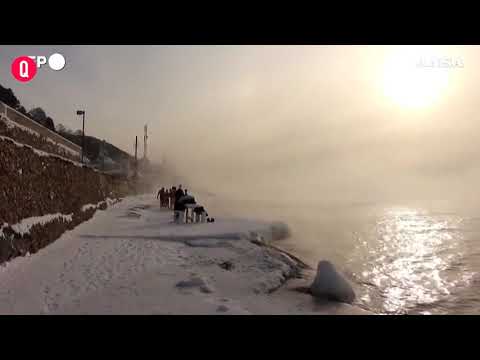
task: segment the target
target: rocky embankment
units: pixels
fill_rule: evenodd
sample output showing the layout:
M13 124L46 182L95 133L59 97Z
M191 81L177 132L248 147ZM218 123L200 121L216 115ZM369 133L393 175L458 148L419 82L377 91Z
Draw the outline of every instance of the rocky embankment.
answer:
M40 135L29 129L21 126L11 121L7 118L1 115L0 116L0 136L3 136L11 138L20 143L31 146L36 149L49 153L58 155L75 161L80 161L79 157L67 149L56 144L45 137Z
M0 263L21 255L35 252L55 240L65 231L90 218L97 209L106 207L107 203L123 197L133 191L127 182L95 171L67 158L44 152L4 136L0 136L0 214Z

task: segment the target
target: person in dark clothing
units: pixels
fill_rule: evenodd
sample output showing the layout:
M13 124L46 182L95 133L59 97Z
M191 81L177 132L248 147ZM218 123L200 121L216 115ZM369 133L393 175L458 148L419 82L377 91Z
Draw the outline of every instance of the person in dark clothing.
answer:
M208 214L205 209L204 206L200 206L195 207L193 211L195 213L197 222L201 222L201 223L205 222L207 217L208 217Z
M171 208L173 208L175 203L175 198L176 188L174 185L171 189L170 194L170 204Z
M158 190L157 197L155 198L159 199L160 207L162 207L164 203L165 197L165 190L163 186L159 191Z
M177 224L178 223L180 219L180 215L184 212L185 212L185 206L179 202L179 199L184 195L181 184L178 189L173 193L174 197L174 220Z
M169 189L165 189L164 194L162 205L164 207L168 207L169 205L169 200L168 200L170 195L170 191Z
M179 187L175 192L175 208L176 208L180 205L179 203L179 199L183 196L185 195L182 189L182 185L179 185ZM181 209L177 209L180 210L181 212Z

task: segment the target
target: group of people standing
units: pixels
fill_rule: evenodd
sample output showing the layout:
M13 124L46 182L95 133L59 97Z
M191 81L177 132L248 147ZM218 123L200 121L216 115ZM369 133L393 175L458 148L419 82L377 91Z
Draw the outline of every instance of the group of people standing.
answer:
M178 200L182 197L188 194L186 188L184 192L180 184L178 189L174 186L168 189L162 187L157 194L157 198L160 202L160 207L164 207L175 210L175 207L178 207Z
M188 189L183 190L181 183L178 187L172 186L171 188L167 189L163 187L158 191L157 195L157 199L159 199L161 208L164 207L174 210L174 222L179 222L182 213L186 216L187 205L190 204L195 205L193 208L193 211L203 222L205 218L207 222L214 222L214 219L209 218L204 207L197 205L194 198L188 194Z

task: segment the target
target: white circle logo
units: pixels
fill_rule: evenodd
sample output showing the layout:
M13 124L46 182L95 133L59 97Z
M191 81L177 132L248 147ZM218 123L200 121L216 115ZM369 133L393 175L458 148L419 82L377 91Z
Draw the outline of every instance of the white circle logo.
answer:
M64 67L66 62L64 56L58 53L57 53L50 55L48 62L50 68L56 71L62 70Z

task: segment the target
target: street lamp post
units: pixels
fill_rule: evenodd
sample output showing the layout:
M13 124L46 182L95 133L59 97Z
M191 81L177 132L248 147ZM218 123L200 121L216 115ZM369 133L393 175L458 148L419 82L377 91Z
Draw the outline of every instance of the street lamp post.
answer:
M81 160L82 164L84 163L84 159L85 145L84 141L85 137L85 111L83 110L77 110L76 114L78 115L82 115L83 119L82 132L82 151Z

